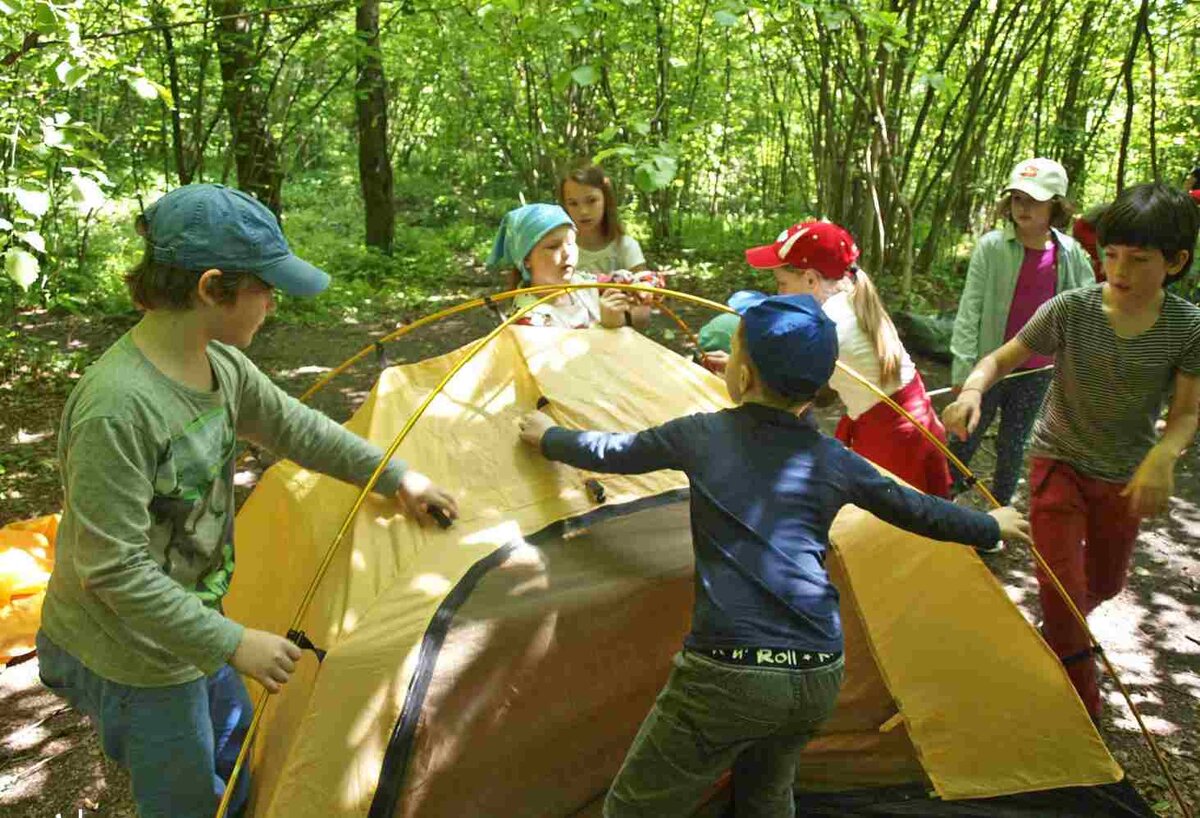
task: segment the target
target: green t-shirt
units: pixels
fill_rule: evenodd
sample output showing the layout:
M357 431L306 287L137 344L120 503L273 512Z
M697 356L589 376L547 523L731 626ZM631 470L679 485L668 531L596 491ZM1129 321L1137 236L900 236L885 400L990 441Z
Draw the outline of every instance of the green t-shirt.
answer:
M731 353L732 338L737 332L741 319L739 315L723 313L713 318L700 328L698 338L702 351L707 352L722 351L726 353Z
M89 369L69 397L61 420L58 454L64 486L64 511L57 538L55 567L49 582L42 615L45 634L97 674L118 683L144 687L179 684L213 672L228 660L240 641L244 627L223 616L220 605L232 578L235 557L233 476L237 437L245 438L303 466L358 485L366 484L383 452L276 387L239 350L213 341L207 349L217 387L209 393L190 389L159 372L126 333ZM393 460L375 487L381 494L395 493L403 473L403 463Z

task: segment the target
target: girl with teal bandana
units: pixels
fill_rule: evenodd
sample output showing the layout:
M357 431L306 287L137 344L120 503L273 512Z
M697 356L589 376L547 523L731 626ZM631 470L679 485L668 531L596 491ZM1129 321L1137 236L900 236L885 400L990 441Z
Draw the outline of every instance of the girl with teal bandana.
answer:
M574 269L578 259L575 225L565 211L557 205L531 204L509 211L503 218L487 262L489 270L510 272L510 287L593 282L595 277ZM617 328L631 323L631 301L624 292L614 290L580 289L564 293L561 297L535 308L518 322L527 325L569 328L588 328L598 324L607 328ZM542 296L526 295L513 300L518 309L538 299Z

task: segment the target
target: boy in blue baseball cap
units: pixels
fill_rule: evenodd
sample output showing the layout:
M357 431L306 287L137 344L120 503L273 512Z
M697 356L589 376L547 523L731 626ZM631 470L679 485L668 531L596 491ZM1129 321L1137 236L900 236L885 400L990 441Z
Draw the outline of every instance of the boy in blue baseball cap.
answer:
M540 411L523 417L520 436L549 459L593 471L630 474L673 468L689 475L696 576L692 626L665 687L638 733L604 803L604 816L688 816L724 771L732 768L736 815L793 816L792 788L797 755L833 712L843 676L843 644L837 593L824 567L830 526L841 506L852 503L901 528L936 539L988 547L1000 537L1028 541L1028 524L1012 507L984 514L899 485L834 439L820 433L809 412L813 397L833 373L838 353L836 326L811 296L738 293L730 304L742 316L724 378L735 408L680 418L635 434L572 431L556 426Z
M58 452L65 493L54 571L49 581L37 641L42 681L93 720L106 753L129 770L139 815L208 818L215 812L251 719L251 705L240 672L275 693L287 682L301 650L282 636L245 627L223 616L222 603L235 569L233 468L239 436L309 468L363 486L383 456L380 450L274 386L241 352L273 308L274 290L298 296L313 296L327 287L329 276L291 253L273 213L249 195L217 185L196 184L179 188L158 199L137 221L146 244L144 259L126 280L144 317L90 367L69 398L62 417ZM432 505L455 517L455 500L422 475L392 460L374 490L396 498L407 514L425 522ZM249 791L248 777L240 777L230 815L241 811Z

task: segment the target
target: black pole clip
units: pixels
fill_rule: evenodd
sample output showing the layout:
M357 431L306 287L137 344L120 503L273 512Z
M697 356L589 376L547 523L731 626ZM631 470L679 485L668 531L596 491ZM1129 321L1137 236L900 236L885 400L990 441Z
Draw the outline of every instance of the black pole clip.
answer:
M599 479L593 478L588 478L584 484L588 494L592 501L597 504L602 504L606 502L606 491L604 485Z
M319 663L322 663L326 655L327 651L316 646L307 636L305 632L301 630L291 629L286 633L286 638L294 643L302 650L307 650L312 651L317 658Z

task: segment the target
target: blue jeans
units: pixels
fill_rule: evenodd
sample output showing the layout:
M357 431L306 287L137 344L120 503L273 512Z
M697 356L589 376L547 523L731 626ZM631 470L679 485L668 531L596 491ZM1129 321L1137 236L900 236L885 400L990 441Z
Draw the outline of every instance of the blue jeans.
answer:
M642 725L607 796L603 810L604 818L666 818L691 816L700 800L727 769L732 769L734 812L740 818L792 818L795 814L793 788L798 754L835 709L844 673L844 660L811 670L734 666L685 650L675 656L669 680Z
M98 731L104 751L129 771L140 818L213 818L251 720L253 708L243 681L234 669L226 664L209 676L171 686L142 688L119 684L100 677L39 631L36 638L41 682L88 716ZM249 774L242 770L227 814L238 816L249 796Z
M990 488L1000 505L1008 505L1015 491L1023 465L1025 451L1030 433L1053 376L1053 369L1042 372L1001 380L983 395L979 422L973 434L964 442L952 437L950 447L955 456L968 466L986 431L999 412L1000 424L996 444L996 465ZM962 476L953 466L954 482L952 492L957 494L967 488Z

